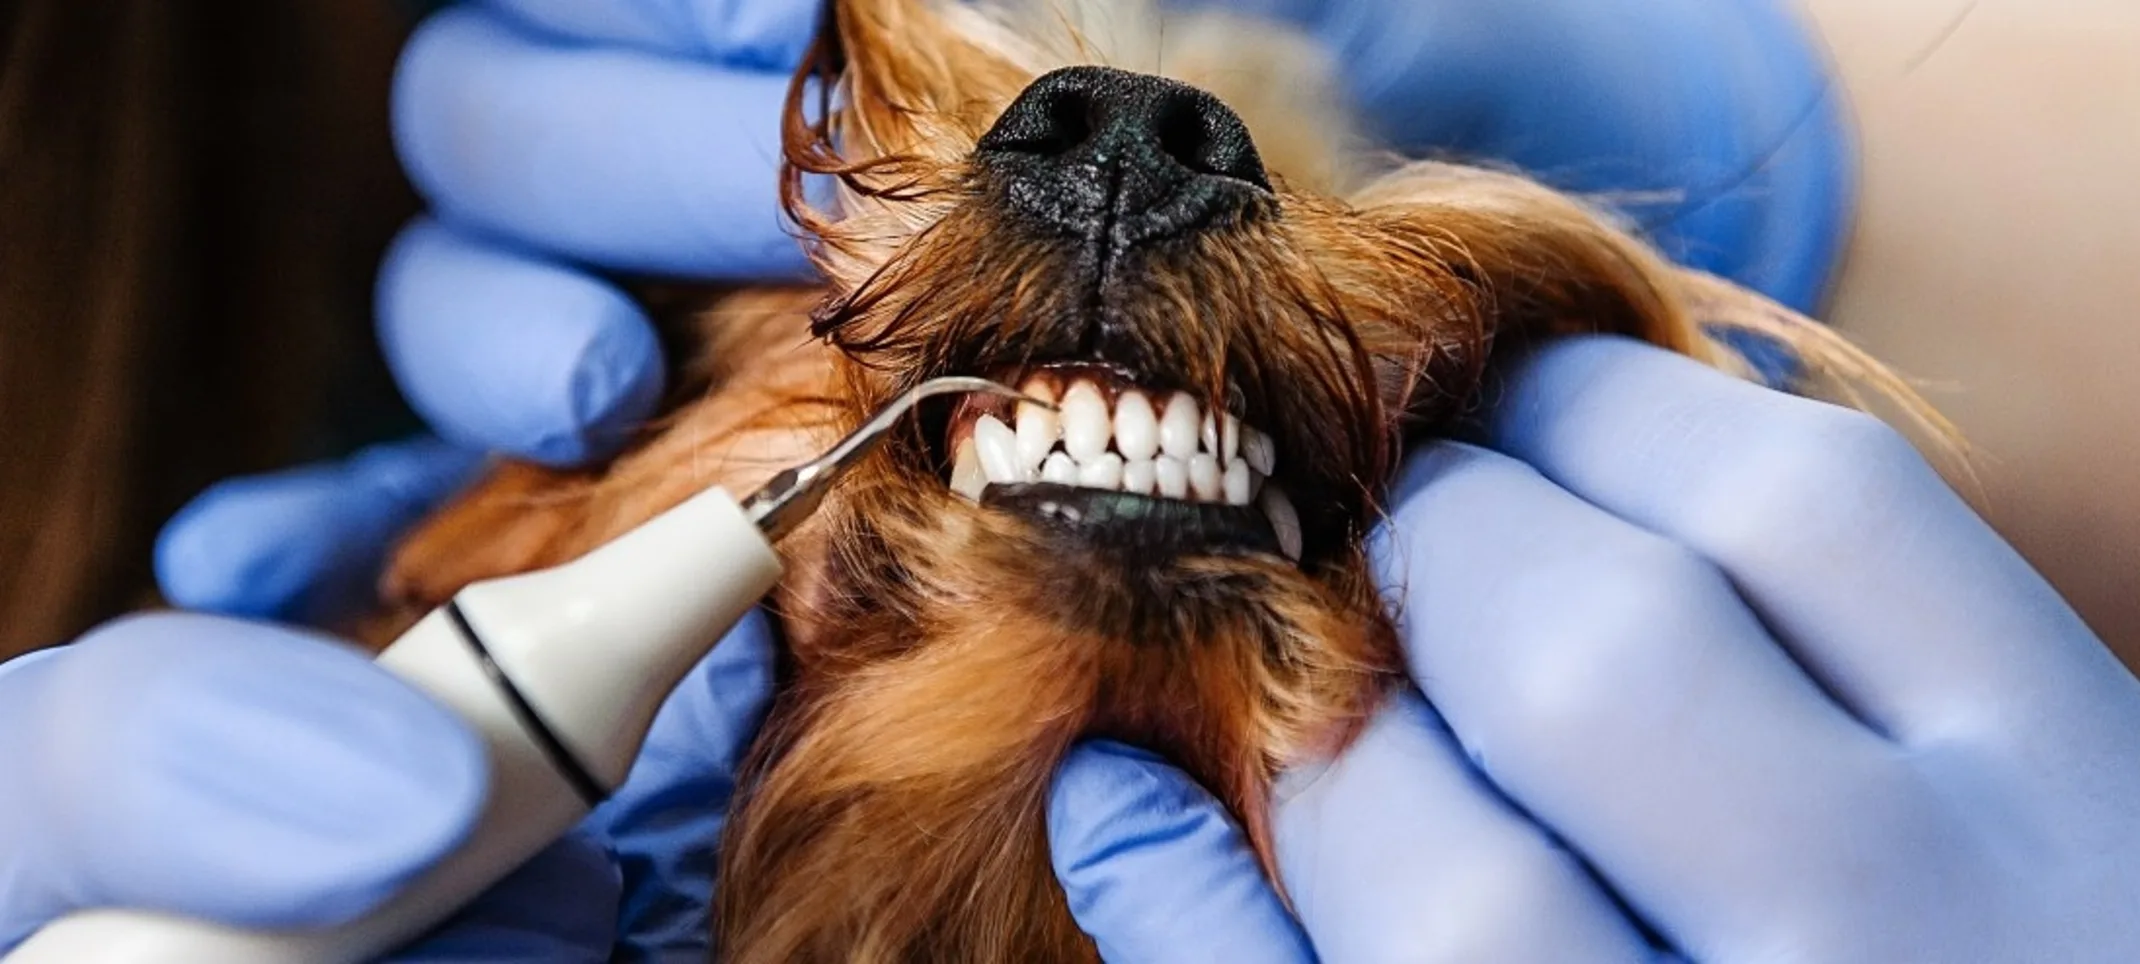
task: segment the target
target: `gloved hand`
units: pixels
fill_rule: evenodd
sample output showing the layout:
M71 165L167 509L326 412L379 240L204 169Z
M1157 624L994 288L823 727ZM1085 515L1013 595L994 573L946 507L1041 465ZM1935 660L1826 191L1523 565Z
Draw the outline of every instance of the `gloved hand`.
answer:
M71 910L126 905L251 927L325 926L351 919L374 907L460 842L484 803L486 765L479 743L460 721L359 654L337 643L301 631L204 615L162 614L119 620L70 645L0 665L0 770L13 776L0 803L0 953ZM581 826L394 961L577 961L705 959L709 866L738 763L770 696L772 647L763 619L754 615L726 638L665 704L626 785Z
M683 4L656 0L466 0L424 21L404 52L394 89L394 129L404 165L434 208L396 239L378 278L379 334L386 359L407 399L444 441L387 445L345 464L226 483L200 496L165 532L156 559L166 596L189 609L323 621L368 598L384 552L401 530L467 478L478 453L499 453L552 465L573 465L607 454L649 413L661 394L665 369L655 332L638 306L598 271L760 280L804 277L809 267L780 217L777 193L778 119L790 74L816 29L817 0L741 0Z
M1738 281L1806 313L1816 309L1851 228L1857 166L1843 103L1823 51L1789 0L1432 0L1173 0L1260 12L1303 25L1338 57L1351 93L1383 139L1405 149L1510 164L1562 190L1602 194L1620 207L1673 259Z
M1699 961L2131 961L2140 953L2140 686L2058 597L1895 435L1864 416L1762 390L1647 346L1589 338L1548 347L1516 371L1491 421L1489 449L1447 444L1412 459L1374 553L1386 588L1401 596L1409 663L1420 692L1393 705L1335 765L1284 780L1275 817L1277 853L1299 920L1283 915L1218 810L1175 771L1108 747L1087 751L1066 767L1051 829L1101 859L1061 868L1081 924L1131 939L1106 947L1109 964L1170 960L1215 933L1270 951L1225 960L1308 962L1303 933L1324 961L1648 961L1676 955Z

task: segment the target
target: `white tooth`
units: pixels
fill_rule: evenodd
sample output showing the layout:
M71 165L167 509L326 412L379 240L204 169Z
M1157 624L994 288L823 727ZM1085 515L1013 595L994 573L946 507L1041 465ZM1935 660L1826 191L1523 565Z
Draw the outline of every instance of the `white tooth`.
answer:
M1218 457L1223 465L1238 459L1241 442L1241 425L1238 419L1228 412L1223 417L1221 424L1221 450Z
M1040 468L1040 480L1044 482L1063 485L1071 485L1076 483L1079 473L1077 463L1064 453L1058 452L1050 455Z
M1032 469L1023 465L1018 459L1016 437L1012 430L992 415L983 415L975 424L973 439L979 459L989 481L993 483L1021 483L1031 481Z
M1186 463L1171 456L1162 456L1154 461L1157 490L1161 497L1172 499L1185 499L1188 492L1188 473Z
M1188 479L1197 501L1210 502L1219 501L1222 495L1222 473L1217 461L1211 454L1199 453L1191 458L1187 464Z
M1138 459L1126 463L1123 470L1122 487L1123 491L1138 495L1150 496L1155 490L1157 485L1156 463L1148 459Z
M1195 454L1198 448L1200 429L1200 416L1197 404L1189 395L1178 393L1170 397L1159 425L1159 443L1166 455L1185 460Z
M1077 484L1086 487L1107 490L1117 490L1121 488L1124 476L1125 464L1120 456L1112 452L1102 453L1097 459L1082 463L1078 472Z
M1266 476L1273 474L1275 467L1275 446L1271 438L1260 431L1251 427L1242 426L1241 451L1251 467L1257 472Z
M1053 448L1061 434L1062 420L1058 411L1052 411L1029 402L1020 401L1016 407L1016 452L1020 465L1030 470L1039 466ZM1026 384L1022 391L1027 395L1052 403L1056 401L1053 390L1046 382L1037 379Z
M1090 461L1107 450L1113 429L1105 397L1089 382L1080 381L1069 388L1062 401L1061 419L1064 447L1071 457L1080 462Z
M1199 438L1202 451L1216 454L1219 449L1218 424L1215 412L1205 412L1200 423Z
M1130 390L1123 393L1117 402L1114 419L1115 443L1117 450L1128 461L1149 460L1159 453L1159 420L1148 397L1141 391Z
M987 483L987 478L981 467L974 440L970 436L959 444L954 462L950 486L953 491L976 502Z
M1281 549L1286 555L1296 561L1301 558L1303 547L1303 535L1299 518L1296 509L1284 491L1275 485L1267 485L1259 502L1271 522Z
M1228 505L1245 506L1251 501L1253 485L1251 477L1253 473L1246 461L1239 459L1234 459L1226 463L1222 484L1224 500Z

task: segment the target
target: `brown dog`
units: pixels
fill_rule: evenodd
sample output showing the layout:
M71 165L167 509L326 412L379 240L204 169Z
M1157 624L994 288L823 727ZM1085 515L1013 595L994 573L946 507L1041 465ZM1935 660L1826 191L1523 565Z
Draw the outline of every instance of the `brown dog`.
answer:
M1108 735L1161 752L1218 794L1271 866L1266 801L1273 775L1289 763L1337 752L1402 677L1397 642L1360 548L1405 443L1450 432L1474 401L1493 345L1575 332L1623 333L1720 365L1736 364L1706 333L1733 326L1787 341L1819 371L1870 384L1938 424L1890 375L1823 330L1716 280L1679 271L1578 202L1511 175L1431 163L1374 165L1333 111L1313 48L1272 26L1198 15L1155 29L1137 4L986 6L925 0L840 0L792 95L786 133L788 202L827 279L824 289L725 291L680 336L689 366L671 415L609 467L577 474L506 465L408 542L386 584L401 613L438 603L467 581L570 559L710 484L741 492L820 448L897 392L938 374L985 374L1061 400L1060 414L969 399L925 413L846 482L818 518L783 547L793 573L775 602L787 649L782 692L756 746L724 840L715 933L721 961L1094 961L1095 950L1070 919L1046 853L1043 804L1054 766L1080 736ZM839 195L822 211L804 203L806 175L836 181ZM1172 80L1095 65L1107 63L1165 67Z

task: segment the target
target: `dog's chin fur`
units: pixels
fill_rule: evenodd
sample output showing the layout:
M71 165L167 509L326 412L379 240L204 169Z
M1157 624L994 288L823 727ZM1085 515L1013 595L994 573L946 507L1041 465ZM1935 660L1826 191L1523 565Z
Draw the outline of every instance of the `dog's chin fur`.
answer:
M781 693L747 764L722 846L714 938L720 961L1091 961L1096 951L1074 924L1050 868L1043 823L1052 771L1073 741L1097 734L1147 747L1182 767L1226 803L1271 868L1266 802L1273 775L1289 763L1335 754L1402 676L1395 635L1360 549L1403 444L1451 430L1475 398L1491 346L1573 332L1623 333L1729 368L1735 363L1706 333L1734 326L1788 342L1818 371L1866 381L1938 424L1880 367L1811 324L1721 282L1676 270L1584 205L1511 175L1431 163L1372 168L1354 148L1312 47L1275 27L1207 15L1169 21L1163 32L1137 4L990 6L920 0L840 0L793 93L786 130L789 203L828 282L824 290L752 289L695 298L695 321L677 333L685 367L671 414L614 464L576 474L507 465L411 537L388 575L376 638L471 580L568 560L712 483L742 491L812 454L896 392L931 376L1100 357L1154 383L1225 401L1277 440L1286 488L1303 494L1303 559L1243 551L1131 553L955 496L944 484L940 413L890 441L783 547L791 573L774 603L787 646ZM1247 120L1277 189L1186 242L1116 253L1100 271L1073 246L1021 220L974 146L1026 84L1056 65L1104 62L1174 76L1216 94ZM806 175L835 180L839 197L823 211L803 203Z

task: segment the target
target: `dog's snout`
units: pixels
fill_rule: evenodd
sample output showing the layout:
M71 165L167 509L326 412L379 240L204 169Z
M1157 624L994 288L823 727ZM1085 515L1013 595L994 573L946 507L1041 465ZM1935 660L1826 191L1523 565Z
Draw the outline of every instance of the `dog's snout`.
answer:
M1011 203L1056 228L1087 236L1106 229L1119 241L1133 243L1189 232L1239 210L1272 189L1253 141L1241 118L1210 93L1172 80L1102 67L1072 67L1051 72L1034 81L1004 112L977 145L977 158L1007 180Z

